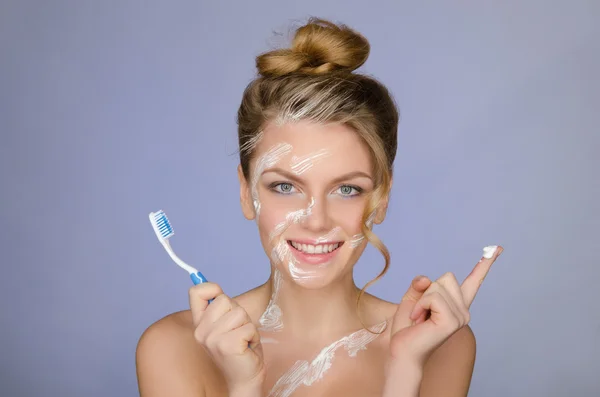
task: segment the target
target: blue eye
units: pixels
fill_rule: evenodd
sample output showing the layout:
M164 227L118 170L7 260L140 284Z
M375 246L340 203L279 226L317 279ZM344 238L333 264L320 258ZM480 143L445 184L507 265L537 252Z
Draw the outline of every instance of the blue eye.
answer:
M276 192L282 194L289 194L293 193L294 188L292 184L290 183L282 182L284 183L277 183L272 185L271 188L272 189Z
M362 192L362 189L355 186L347 185L342 185L338 190L339 194L345 197L352 197L358 195Z

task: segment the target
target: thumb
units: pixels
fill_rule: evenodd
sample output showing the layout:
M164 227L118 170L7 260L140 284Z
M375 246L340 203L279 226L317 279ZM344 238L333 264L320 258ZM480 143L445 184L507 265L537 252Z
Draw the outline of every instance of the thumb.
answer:
M397 332L412 325L413 325L413 320L411 320L410 316L417 301L423 296L424 292L428 289L432 282L427 276L417 276L412 282L399 304L392 323L391 335L393 335Z

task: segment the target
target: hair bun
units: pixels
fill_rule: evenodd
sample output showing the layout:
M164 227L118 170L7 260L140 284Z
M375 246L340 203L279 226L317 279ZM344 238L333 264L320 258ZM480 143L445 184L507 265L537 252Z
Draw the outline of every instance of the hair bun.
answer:
M344 70L350 72L364 64L368 57L370 49L369 43L365 37L345 25L337 25L331 22L317 18L311 18L307 24L297 29L292 44L291 48L271 51L260 55L256 60L256 65L259 73L266 77L273 77L296 73L315 75Z

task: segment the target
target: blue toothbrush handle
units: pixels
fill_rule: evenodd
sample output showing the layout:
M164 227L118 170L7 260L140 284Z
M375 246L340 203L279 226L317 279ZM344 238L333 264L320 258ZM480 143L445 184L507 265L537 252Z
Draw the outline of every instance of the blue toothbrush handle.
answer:
M202 273L198 271L197 273L191 273L190 275L192 282L196 285L207 282L208 281Z
M194 285L196 285L207 282L208 281L204 275L199 271L196 273L192 273L191 272L190 277ZM209 304L214 300L212 299L208 301Z
M190 276L194 285L197 285L202 283L207 282L207 280L203 274L199 271L196 273L191 273ZM212 299L208 301L209 304L214 300ZM248 347L250 347L250 343L248 343Z

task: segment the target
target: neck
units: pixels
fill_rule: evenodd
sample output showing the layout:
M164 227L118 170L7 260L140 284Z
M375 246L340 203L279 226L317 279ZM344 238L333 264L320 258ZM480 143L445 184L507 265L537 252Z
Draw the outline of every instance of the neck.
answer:
M283 324L282 332L291 336L312 339L320 339L357 329L362 327L357 310L357 301L359 290L354 283L352 273L350 272L335 282L322 288L308 289L296 282L278 274L278 270L272 270L270 280L264 285L272 300L267 310L271 315L272 323Z

